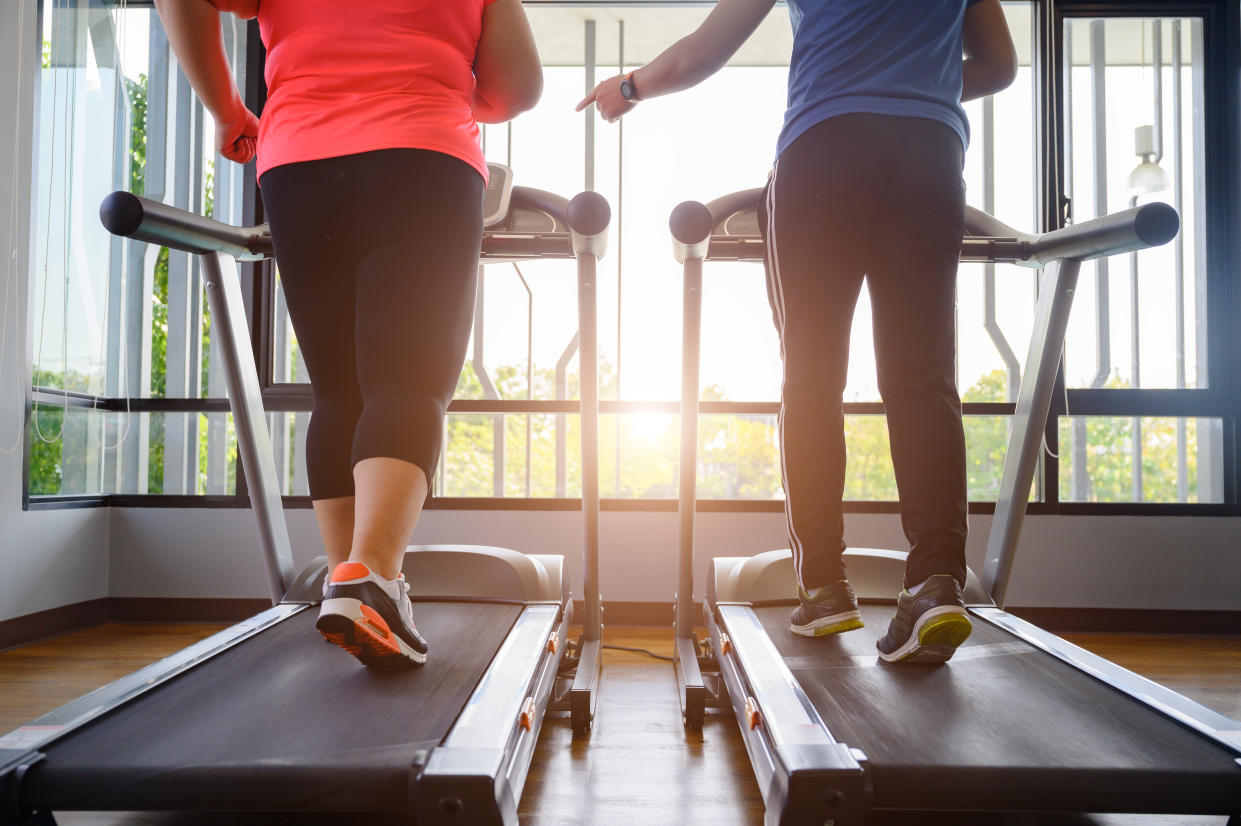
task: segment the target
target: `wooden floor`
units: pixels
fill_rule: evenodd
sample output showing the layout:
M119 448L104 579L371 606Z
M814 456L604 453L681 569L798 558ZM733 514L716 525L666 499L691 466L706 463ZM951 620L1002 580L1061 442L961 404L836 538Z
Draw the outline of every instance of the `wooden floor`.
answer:
M595 728L587 739L573 740L567 719L547 719L519 809L523 824L644 824L761 824L763 810L761 798L731 712L709 716L702 736L687 735L681 724L672 665L637 653L607 650ZM222 626L188 625L110 624L65 635L0 654L0 734L94 688L206 636ZM1074 642L1203 703L1232 718L1241 720L1241 638L1095 634L1066 636ZM604 642L671 654L671 629L609 628ZM1111 817L1084 819L1077 817L1053 819L1053 823L1164 826L1223 824L1227 818ZM66 813L57 817L61 824L220 822L215 818ZM920 817L900 823L967 823L973 826L996 823L995 818L935 820Z

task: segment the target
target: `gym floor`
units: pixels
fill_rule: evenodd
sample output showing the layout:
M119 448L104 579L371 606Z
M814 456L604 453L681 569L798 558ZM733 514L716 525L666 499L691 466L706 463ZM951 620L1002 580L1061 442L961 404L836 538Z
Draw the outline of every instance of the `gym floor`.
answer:
M681 723L672 665L637 653L607 650L595 726L589 738L574 742L567 718L547 718L520 806L522 824L711 824L715 826L762 824L763 803L731 711L710 714L702 736L687 735ZM44 640L0 654L0 734L82 694L219 630L220 625L111 623ZM1241 719L1241 637L1110 634L1065 634L1066 638L1235 719ZM1168 816L1064 816L1047 818L1018 817L1003 823L1066 826L1222 826L1228 818ZM144 823L221 823L219 816L179 816L115 813L67 813L56 815L63 826ZM662 628L617 627L606 629L605 642L671 654L671 630ZM884 823L993 825L1001 822L990 814L984 818L919 816L885 819ZM245 823L276 823L267 816ZM313 822L341 824L336 817Z

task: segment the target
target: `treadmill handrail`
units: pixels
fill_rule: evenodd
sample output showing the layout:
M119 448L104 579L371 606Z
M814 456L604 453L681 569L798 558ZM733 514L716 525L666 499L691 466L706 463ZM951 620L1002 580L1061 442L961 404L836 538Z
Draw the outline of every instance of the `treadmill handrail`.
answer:
M221 252L241 261L258 261L273 256L274 249L268 224L246 227L234 226L148 198L117 190L105 198L100 207L100 219L106 229L113 234L194 254ZM610 213L606 200L594 192L581 192L571 200L547 191L515 185L510 194L510 211L522 208L545 213L557 224L557 230L571 234L575 250L588 251L597 258L605 253Z
M1015 242L1003 246L1003 260L1013 260L1033 266L1043 266L1057 259L1089 260L1161 245L1175 237L1181 225L1175 208L1161 202L1153 202L1042 234L1025 233L1009 226L988 213L970 206L966 206L963 254L973 261L988 247L979 248L978 241ZM727 194L706 203L687 201L677 207L670 222L677 259L708 257L706 243L719 234L728 221L745 212L757 210L763 190L755 188ZM741 236L723 236L734 240ZM703 210L710 216L704 221Z
M100 219L107 230L113 234L196 254L219 252L227 254L240 261L258 261L273 254L271 235L267 224L250 227L238 227L124 191L116 191L105 198L100 207Z

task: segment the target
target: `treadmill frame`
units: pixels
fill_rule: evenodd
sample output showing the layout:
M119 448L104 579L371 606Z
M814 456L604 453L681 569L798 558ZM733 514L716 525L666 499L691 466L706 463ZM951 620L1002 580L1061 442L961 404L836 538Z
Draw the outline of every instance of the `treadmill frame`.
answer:
M106 226L115 233L199 254L208 298L219 331L229 398L238 433L239 450L257 520L274 607L90 693L0 737L0 826L52 819L49 811L28 811L21 798L25 773L48 757L44 752L58 740L316 604L326 567L321 557L296 577L254 362L236 268L221 265L222 253L240 260L259 260L273 253L266 227L238 228L126 193L114 193L100 210ZM552 601L522 599L525 605L443 740L411 768L410 814L421 824L450 823L517 824L517 808L542 722L554 698L558 674L567 651L573 601L561 567L559 592ZM496 196L510 207L503 222L485 229L480 260L487 263L538 258L577 259L582 365L597 364L595 284L596 260L604 254L611 209L597 193L581 193L571 201L542 190L511 186L511 171L493 163L489 199ZM588 730L593 715L600 673L601 608L598 593L598 473L593 486L584 482L587 623L584 642L573 659L578 671L567 694L575 732ZM582 416L584 479L597 442L598 412L597 370L583 369ZM518 216L535 228L512 226Z
M684 267L684 305L680 527L675 658L683 713L687 727L699 732L711 697L702 669L715 665L731 701L765 803L767 824L863 823L875 803L864 753L837 742L740 593L716 594L719 578L713 570L703 611L711 654L705 658L692 655L699 647L691 622L702 269L705 260L762 261L763 244L753 217L762 189L727 194L708 205L688 201L675 208L670 221L676 258ZM1030 487L1036 468L1081 261L1165 243L1174 236L1180 221L1167 205L1152 204L1039 236L1024 235L980 211L967 207L967 235L962 242L961 261L1001 261L1043 268L1035 321L1017 404L980 589L971 589L970 612L1241 756L1241 724L1086 651L1003 611L987 598L1003 603ZM1229 826L1241 823L1241 791L1234 811Z

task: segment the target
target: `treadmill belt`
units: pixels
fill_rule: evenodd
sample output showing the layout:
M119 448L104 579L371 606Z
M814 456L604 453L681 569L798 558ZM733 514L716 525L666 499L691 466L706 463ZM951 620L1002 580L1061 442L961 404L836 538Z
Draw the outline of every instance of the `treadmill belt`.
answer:
M418 602L414 608L417 625L429 642L428 662L422 668L374 672L320 636L313 626L319 611L313 606L228 650L47 748L47 759L32 768L23 785L23 800L32 807L87 809L393 810L406 808L412 767L443 739L523 608L516 604Z
M889 665L878 660L874 642L886 632L893 605L862 605L865 628L832 637L808 638L789 633L789 605L754 609L758 619L836 739L865 752L870 761L877 807L1011 809L1052 811L1213 813L1234 811L1241 799L1241 769L1232 753L1127 696L971 614L974 633L946 665Z

